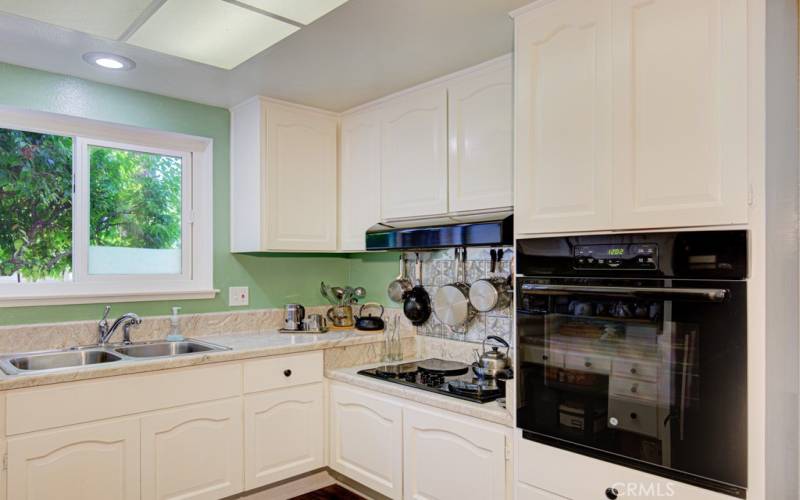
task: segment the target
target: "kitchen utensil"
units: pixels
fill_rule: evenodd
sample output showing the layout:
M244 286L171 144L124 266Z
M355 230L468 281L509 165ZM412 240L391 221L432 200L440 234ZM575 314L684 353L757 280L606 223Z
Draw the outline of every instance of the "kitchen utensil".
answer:
M355 318L355 328L359 330L368 331L374 331L383 330L385 327L385 323L383 319L384 309L383 305L376 302L369 302L362 305L359 310L358 314ZM364 316L363 312L366 308L379 308L381 313L377 316L370 315Z
M485 377L494 377L509 368L511 364L508 355L510 348L509 344L502 338L494 335L490 335L485 338L482 343L482 347L483 351L478 361L478 365ZM505 353L500 352L498 346L491 346L491 351L486 351L486 341L491 339L498 342L507 348Z
M320 291L321 295L333 305L335 302L332 296L331 295L330 287L326 285L325 285L324 281L322 281L320 287Z
M342 299L342 304L349 304L351 303L354 296L354 290L353 288L348 286L344 288L344 291Z
M424 324L430 316L431 312L431 302L429 294L422 285L422 270L421 261L417 252L415 261L417 283L405 296L403 307L405 316L416 326Z
M354 290L354 300L357 301L366 297L366 292L365 288L361 287L356 287Z
M310 314L307 318L303 320L304 330L309 333L323 333L327 331L327 322L325 318L320 314Z
M407 260L404 253L400 258L400 263L401 267L400 274L389 285L387 289L387 293L390 299L394 302L403 302L406 294L412 290L413 286L410 280L406 276L406 266Z
M478 280L472 284L469 290L469 300L471 305L479 312L488 312L495 309L502 309L510 305L511 301L511 290L509 282L507 278L495 275L495 272L498 260L502 258L503 250L495 251L493 248L490 252L491 260L491 264L489 276Z
M456 282L440 287L436 293L433 302L433 312L441 322L450 327L455 331L461 331L474 317L476 312L469 299L470 287L466 282L466 248L456 250L456 259L460 262L461 276L457 278Z
M494 378L505 380L513 378L513 373L510 367L496 372L492 372L488 369L482 366L477 362L471 364L472 372L479 378L483 378L490 379Z
M353 316L352 307L349 305L338 305L332 307L327 310L326 315L327 317L335 327L353 327Z
M287 330L302 330L303 326L302 322L305 316L305 308L300 304L285 304L284 321L284 328Z
M336 304L340 305L344 305L343 299L345 294L345 290L341 287L336 286L331 288L331 291L336 300Z

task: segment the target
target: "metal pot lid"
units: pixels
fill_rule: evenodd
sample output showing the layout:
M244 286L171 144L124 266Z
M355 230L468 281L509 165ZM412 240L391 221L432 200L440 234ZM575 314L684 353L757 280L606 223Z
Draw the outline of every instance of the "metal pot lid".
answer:
M436 358L433 358L420 361L415 365L421 370L428 372L439 373L447 375L458 375L466 373L468 370L469 365L465 363L454 361L444 360Z
M495 308L499 300L499 294L495 285L487 279L482 279L473 283L470 288L469 295L469 300L474 308L479 312L489 312Z
M451 284L440 287L437 291L433 299L433 309L436 316L441 322L448 326L455 327L464 325L470 318L470 304L468 296L462 288L455 284Z

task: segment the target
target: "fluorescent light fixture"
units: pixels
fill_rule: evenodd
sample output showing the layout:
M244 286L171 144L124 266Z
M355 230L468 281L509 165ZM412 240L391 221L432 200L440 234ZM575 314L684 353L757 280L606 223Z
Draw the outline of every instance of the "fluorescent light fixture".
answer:
M126 57L115 54L100 52L89 52L82 55L84 61L90 64L113 70L132 70L136 65L134 61Z
M240 2L270 13L307 25L338 7L347 2L349 0L237 0Z
M110 39L118 39L135 20L148 8L152 0L0 0L0 10L16 15L33 19L66 28Z
M245 61L298 30L298 27L221 0L167 0L143 25L130 36L128 43L160 52L226 69L232 69Z

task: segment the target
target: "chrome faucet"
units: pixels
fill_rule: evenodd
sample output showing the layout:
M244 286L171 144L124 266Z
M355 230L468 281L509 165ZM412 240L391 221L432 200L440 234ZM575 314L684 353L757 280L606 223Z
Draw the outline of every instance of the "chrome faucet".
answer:
M102 319L98 322L99 338L99 345L105 345L119 327L123 326L123 343L127 344L131 343L130 336L130 327L142 324L142 319L134 313L127 313L116 319L109 328L108 317L112 306L106 305Z

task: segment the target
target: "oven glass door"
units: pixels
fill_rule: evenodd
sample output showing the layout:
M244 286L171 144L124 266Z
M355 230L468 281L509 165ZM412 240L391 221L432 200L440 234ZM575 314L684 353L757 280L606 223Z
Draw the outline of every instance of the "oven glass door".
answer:
M518 423L525 437L743 497L747 470L746 369L746 283L742 281L651 280L552 278L528 278L517 279L518 384Z

